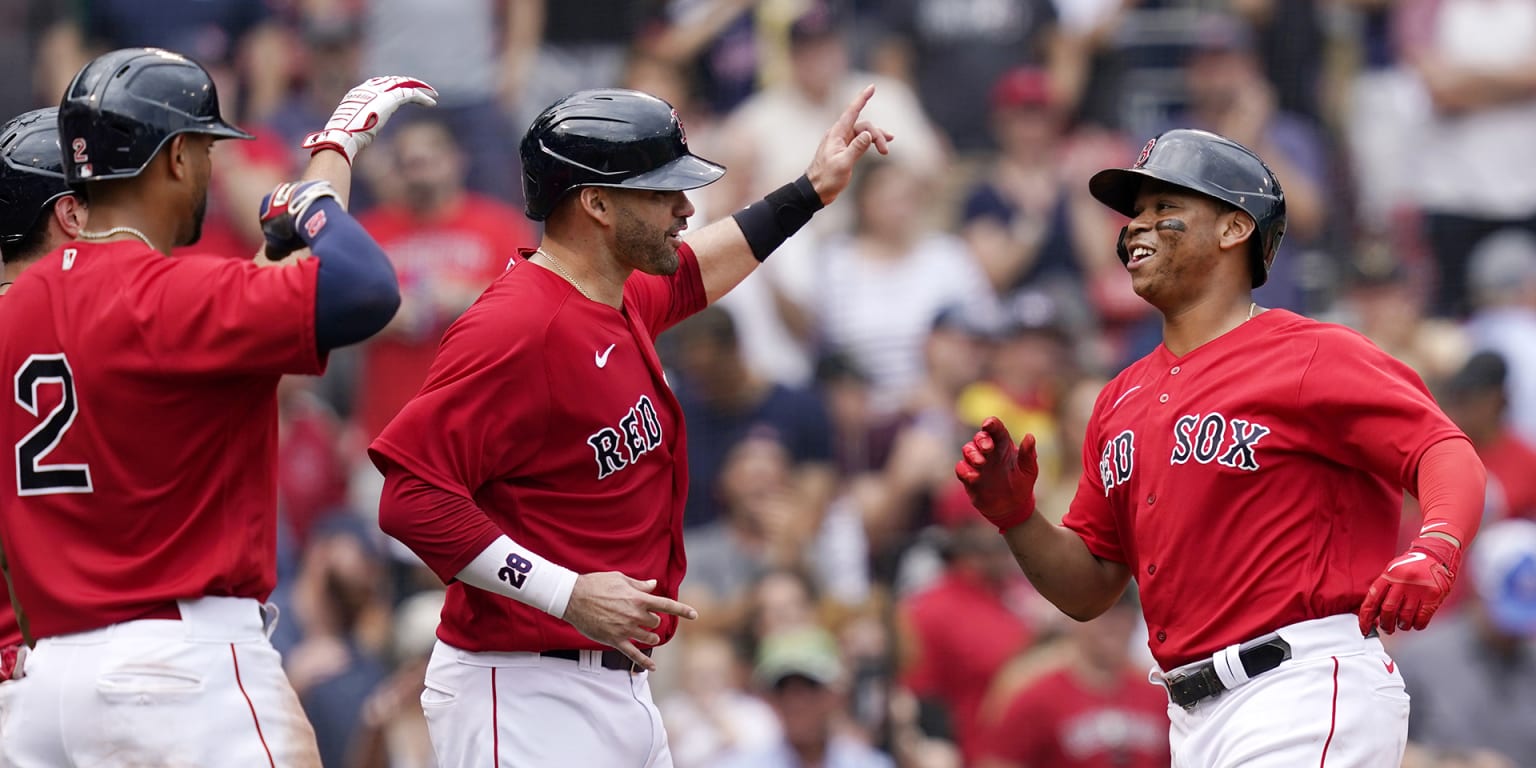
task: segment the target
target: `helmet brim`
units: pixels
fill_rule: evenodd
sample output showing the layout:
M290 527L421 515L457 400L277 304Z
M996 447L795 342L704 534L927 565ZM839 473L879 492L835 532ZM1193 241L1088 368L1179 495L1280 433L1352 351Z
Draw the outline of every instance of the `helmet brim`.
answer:
M726 171L724 166L691 154L685 154L655 169L614 184L612 186L644 190L671 191L681 191L699 188L715 182L723 176Z
M222 120L216 120L204 126L197 128L196 132L210 135L218 139L239 139L248 140L255 139L254 135Z
M1150 179L1186 189L1208 197L1208 193L1202 192L1198 180L1160 169L1156 174L1140 168L1126 169L1115 168L1100 171L1089 179L1089 192L1104 205L1127 217L1135 218L1135 203L1143 182Z

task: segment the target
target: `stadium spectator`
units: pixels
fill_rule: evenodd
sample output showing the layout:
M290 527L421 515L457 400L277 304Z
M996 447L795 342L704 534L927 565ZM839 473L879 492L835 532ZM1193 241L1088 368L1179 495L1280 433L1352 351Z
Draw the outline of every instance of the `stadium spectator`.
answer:
M399 188L399 199L373 209L358 218L394 262L402 289L402 307L386 330L363 347L363 372L357 383L357 420L368 441L375 437L423 383L442 333L505 268L515 247L534 243L533 234L521 212L467 189L466 176L471 158L462 152L456 135L446 123L424 118L399 126L390 141Z
M1090 622L1067 624L1061 651L1028 672L1024 679L1010 681L1017 689L989 694L1003 699L999 715L986 724L984 758L977 763L984 768L1167 768L1170 764L1165 691L1147 682L1147 666L1141 655L1132 652L1141 619L1133 587L1108 611Z
M1432 106L1411 141L1413 147L1435 149L1415 153L1414 186L1424 217L1425 232L1439 272L1432 308L1436 315L1460 318L1468 312L1467 276L1472 250L1487 236L1507 227L1536 231L1536 153L1531 152L1529 138L1536 126L1536 62L1529 54L1536 45L1536 4L1521 0L1413 0L1399 4L1399 39L1407 63L1418 76ZM1288 194L1292 183L1282 175Z
M1465 326L1472 346L1498 352L1509 367L1508 393L1511 425L1524 440L1536 445L1536 346L1530 342L1536 335L1536 236L1520 231L1507 231L1488 237L1471 254L1470 280L1475 309Z
M895 768L891 758L846 733L845 693L848 680L835 640L825 630L809 628L772 634L764 640L754 672L754 681L777 715L782 726L783 739L766 747L739 750L720 760L719 768L795 768L812 765L834 768Z
M668 740L677 768L714 768L723 756L733 751L753 751L777 742L782 736L777 716L766 703L746 690L746 672L736 649L726 636L690 628L684 635L681 680L676 690L660 698L658 706L668 727Z
M1483 351L1472 356L1461 369L1445 383L1441 399L1447 413L1468 436L1488 472L1489 514L1495 517L1520 517L1536 520L1536 459L1536 448L1513 433L1507 423L1508 403L1507 386L1508 366L1497 352Z
M1475 597L1439 631L1402 636L1391 651L1400 663L1413 704L1410 716L1409 740L1432 750L1465 752L1486 749L1500 754L1517 766L1536 765L1536 676L1536 521L1510 520L1490 525L1468 554Z

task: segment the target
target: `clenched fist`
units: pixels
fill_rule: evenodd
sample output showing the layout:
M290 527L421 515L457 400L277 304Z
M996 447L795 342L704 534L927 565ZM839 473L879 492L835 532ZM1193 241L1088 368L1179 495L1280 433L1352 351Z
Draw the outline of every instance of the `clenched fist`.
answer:
M1397 629L1424 629L1451 590L1460 561L1461 549L1447 540L1432 536L1420 536L1413 541L1406 552L1391 562L1371 586L1364 600L1359 616L1360 629L1364 635L1376 627L1389 635Z
M974 507L1002 531L1021 524L1033 514L1035 506L1033 488L1039 474L1034 435L1027 434L1016 447L1007 429L997 417L988 417L973 438L962 447L962 459L956 464L955 471L966 490Z
M311 150L333 149L343 154L350 164L359 151L370 144L382 127L399 107L409 102L434 107L438 93L429 85L414 78L398 76L372 77L350 90L341 101L323 130L306 136L301 146Z

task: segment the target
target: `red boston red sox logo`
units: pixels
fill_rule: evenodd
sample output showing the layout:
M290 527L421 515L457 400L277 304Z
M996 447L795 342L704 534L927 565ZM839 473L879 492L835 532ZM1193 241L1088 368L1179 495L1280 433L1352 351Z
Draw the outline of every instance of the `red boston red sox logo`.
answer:
M1148 141L1141 151L1136 161L1133 165L1133 168L1141 168L1148 162L1151 153L1158 139L1154 138Z

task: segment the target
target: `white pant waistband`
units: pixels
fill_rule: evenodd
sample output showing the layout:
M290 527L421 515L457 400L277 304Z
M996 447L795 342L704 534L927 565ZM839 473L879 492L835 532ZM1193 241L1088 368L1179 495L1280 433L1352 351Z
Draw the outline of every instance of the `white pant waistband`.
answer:
M253 598L209 597L177 601L181 620L148 619L123 622L88 631L40 639L38 645L53 643L71 645L99 644L115 639L136 637L215 642L235 642L267 637L276 621L277 611L275 606L262 604Z

